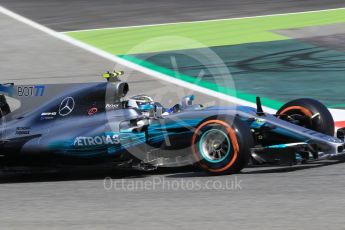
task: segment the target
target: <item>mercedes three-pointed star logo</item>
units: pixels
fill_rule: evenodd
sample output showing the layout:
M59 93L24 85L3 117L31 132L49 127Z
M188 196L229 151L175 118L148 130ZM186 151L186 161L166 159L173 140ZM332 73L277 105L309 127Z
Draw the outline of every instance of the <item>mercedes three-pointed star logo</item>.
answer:
M60 105L59 110L59 115L62 116L66 116L70 114L73 110L75 105L75 101L74 100L72 97L68 97L64 99L63 99Z

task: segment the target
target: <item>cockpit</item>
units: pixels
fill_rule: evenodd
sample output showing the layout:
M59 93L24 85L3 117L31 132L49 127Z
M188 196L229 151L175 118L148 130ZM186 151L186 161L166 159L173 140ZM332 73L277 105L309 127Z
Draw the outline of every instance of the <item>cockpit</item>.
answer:
M200 110L203 106L200 104L193 104L195 97L194 95L190 95L183 97L181 103L169 108L165 107L158 102L155 102L152 97L144 94L140 94L133 96L126 100L124 99L128 93L129 89L128 83L122 81L117 77L124 72L116 72L110 73L108 72L105 76L107 77L108 83L106 95L106 109L120 109L133 108L141 112L143 116L150 117L163 117L172 114L181 112L187 110Z

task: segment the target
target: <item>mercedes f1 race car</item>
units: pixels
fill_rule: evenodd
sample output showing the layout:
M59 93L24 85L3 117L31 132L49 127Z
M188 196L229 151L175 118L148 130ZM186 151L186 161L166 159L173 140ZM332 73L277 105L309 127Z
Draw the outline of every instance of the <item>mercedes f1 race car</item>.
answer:
M130 168L142 170L153 170L159 167L176 167L190 165L197 165L212 174L229 174L239 172L249 164L257 165L266 164L292 165L326 158L342 154L344 149L344 137L342 129L338 130L336 138L333 118L327 108L316 100L305 98L291 101L281 107L276 114L264 113L259 97L256 108L241 106L217 107L204 107L199 104L193 104L194 96L185 96L181 103L167 109L147 95L138 95L125 99L129 89L128 83L121 81L119 77L124 72L107 72L104 76L108 82L81 84L74 84L61 86L47 85L26 86L22 85L6 84L1 85L0 108L1 125L0 138L0 160L2 166L55 167L107 164L119 168ZM14 110L11 101L20 104Z

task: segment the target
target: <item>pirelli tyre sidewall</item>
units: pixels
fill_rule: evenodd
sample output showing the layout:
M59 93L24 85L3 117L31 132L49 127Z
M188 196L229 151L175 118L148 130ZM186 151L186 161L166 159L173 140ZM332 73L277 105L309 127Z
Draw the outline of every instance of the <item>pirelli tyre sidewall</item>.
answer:
M325 105L318 101L313 99L307 98L303 98L291 101L282 106L277 112L278 117L282 119L286 119L286 115L299 114L305 115L307 123L302 126L306 126L305 127L327 135L334 136L335 129L333 117Z
M245 167L246 167L250 158L250 148L254 147L254 142L252 134L248 125L236 117L237 118L211 118L201 122L195 131L192 140L192 149L194 157L199 166L210 173L215 175L236 173L240 171ZM215 154L215 151L222 154ZM217 155L217 157L213 156Z

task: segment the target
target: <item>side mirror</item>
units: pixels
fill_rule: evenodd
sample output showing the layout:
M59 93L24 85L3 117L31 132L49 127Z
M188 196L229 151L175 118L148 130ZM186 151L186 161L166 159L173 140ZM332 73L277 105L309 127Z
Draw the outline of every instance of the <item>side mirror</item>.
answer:
M185 108L189 106L193 105L193 100L194 102L195 96L193 95L189 95L187 96L186 96L182 98L182 103L181 101L182 108Z

